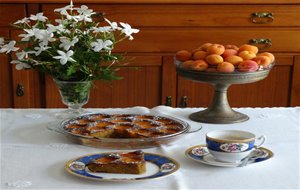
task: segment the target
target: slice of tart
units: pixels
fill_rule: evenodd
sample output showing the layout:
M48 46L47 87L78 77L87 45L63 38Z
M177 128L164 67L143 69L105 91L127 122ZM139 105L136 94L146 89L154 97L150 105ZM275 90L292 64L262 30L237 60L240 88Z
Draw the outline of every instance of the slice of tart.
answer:
M144 153L141 151L136 151L132 152L125 152L117 153L119 152L109 153L105 154L99 158L92 161L91 163L87 164L88 169L93 172L117 173L124 174L141 174L146 172L146 163L144 157Z

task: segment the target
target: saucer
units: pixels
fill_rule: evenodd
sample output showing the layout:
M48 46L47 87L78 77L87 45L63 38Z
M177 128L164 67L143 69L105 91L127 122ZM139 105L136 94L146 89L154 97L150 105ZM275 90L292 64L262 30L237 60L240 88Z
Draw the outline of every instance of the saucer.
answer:
M187 149L185 153L187 157L198 162L200 162L204 164L215 166L226 167L239 167L240 163L240 162L233 163L229 163L220 161L215 158L210 154L206 145L198 145ZM248 164L253 164L264 161L269 159L274 156L273 152L265 148L261 147L258 147L260 148L254 150L254 156L249 159Z

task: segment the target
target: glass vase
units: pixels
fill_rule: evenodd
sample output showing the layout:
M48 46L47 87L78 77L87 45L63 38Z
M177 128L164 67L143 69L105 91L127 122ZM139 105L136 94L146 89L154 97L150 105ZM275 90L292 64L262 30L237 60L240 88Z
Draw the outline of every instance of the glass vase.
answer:
M60 118L68 118L80 115L81 114L86 113L88 112L81 107L86 104L88 102L89 98L90 90L94 82L90 81L62 81L55 79L54 80L54 81L58 88L61 98L62 102L68 107L68 109L62 113L58 113L57 116Z

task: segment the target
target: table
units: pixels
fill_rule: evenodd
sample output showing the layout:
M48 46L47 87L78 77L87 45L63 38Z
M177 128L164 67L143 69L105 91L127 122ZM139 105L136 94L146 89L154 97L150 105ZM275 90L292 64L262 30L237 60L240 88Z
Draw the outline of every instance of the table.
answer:
M54 115L61 109L0 109L1 139L1 189L14 189L15 184L26 183L28 189L114 189L226 189L239 189L300 189L300 183L300 107L292 108L240 108L235 110L250 115L250 120L242 123L221 125L213 124L202 124L203 128L200 132L185 135L180 139L172 144L154 148L144 149L145 152L162 154L174 158L180 163L181 167L176 173L165 178L136 182L103 182L84 179L69 174L64 170L65 163L69 160L83 155L111 151L102 149L73 144L61 134L51 131L46 128L47 123L57 121ZM265 134L269 138L263 146L273 151L274 157L266 161L249 165L245 167L227 168L210 166L188 159L183 152L190 147L205 143L205 133L220 129L236 129L249 131L259 135ZM175 117L188 122L194 130L201 125L188 119L188 115L202 108L172 108L164 106L159 106L151 109L143 107L104 109L88 109L92 112L119 113L158 114L163 114Z

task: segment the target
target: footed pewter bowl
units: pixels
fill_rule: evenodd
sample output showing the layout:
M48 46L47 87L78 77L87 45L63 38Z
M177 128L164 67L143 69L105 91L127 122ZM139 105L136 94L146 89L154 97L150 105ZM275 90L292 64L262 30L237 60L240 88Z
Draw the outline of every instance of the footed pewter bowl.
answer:
M236 71L232 73L227 73L209 72L189 70L177 66L176 70L179 75L187 79L194 81L210 84L214 86L214 95L213 100L207 109L203 111L196 112L190 115L189 118L194 121L206 123L227 124L247 121L249 118L247 115L234 111L230 106L228 102L227 95L227 90L231 84L240 84L251 83L259 81L267 77L271 69L271 67L267 69L260 70L253 72L240 72Z

